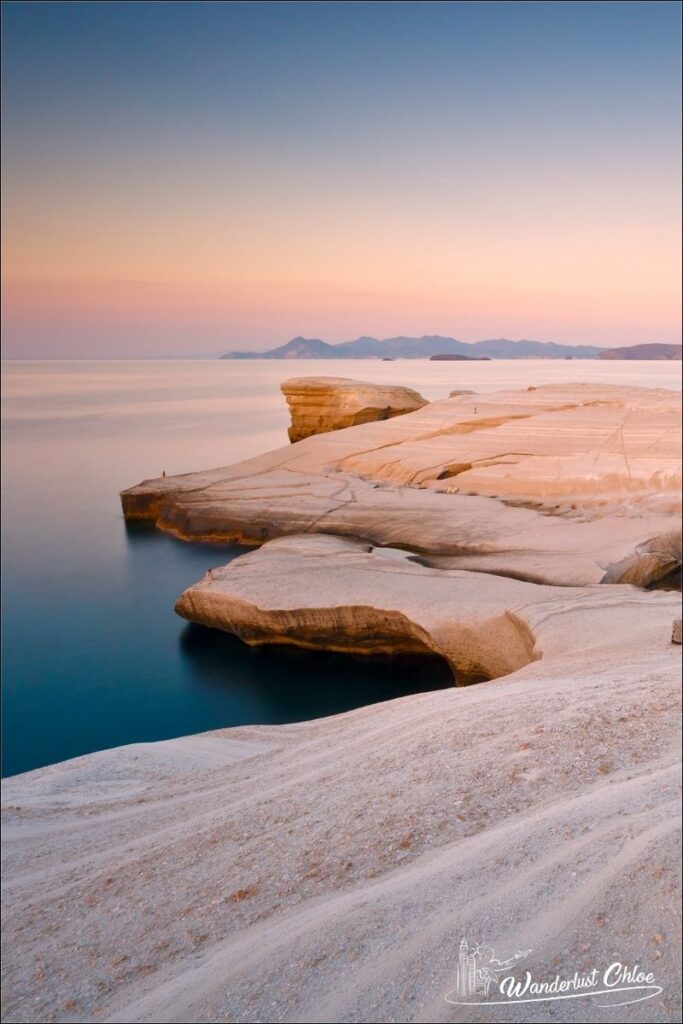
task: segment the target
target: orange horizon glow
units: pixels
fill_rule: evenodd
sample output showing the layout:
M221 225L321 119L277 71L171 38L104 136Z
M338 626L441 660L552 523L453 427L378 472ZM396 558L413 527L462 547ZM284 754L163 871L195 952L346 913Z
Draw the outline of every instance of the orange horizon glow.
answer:
M213 19L250 42L249 59L234 69L224 58L222 36L203 36L180 84L171 63L158 65L153 81L144 62L122 79L113 42L108 77L101 70L101 51L91 70L93 98L72 86L73 60L88 60L89 17L73 10L76 36L65 37L65 16L32 24L24 63L8 76L4 192L4 318L6 355L48 353L183 355L236 348L267 349L300 335L338 342L360 336L443 334L470 341L500 336L608 346L680 340L680 216L675 73L665 12L593 10L571 25L578 42L562 36L563 5L549 5L546 22L521 5L494 5L501 29L475 5L455 4L440 12L452 35L406 4L395 10L417 32L380 49L387 27L371 4L363 12L373 46L356 32L351 50L366 61L351 71L329 25L352 27L341 10L297 8L303 32L316 30L317 49L308 49L285 16L269 45L240 4L193 15L173 9L186 35ZM493 45L506 74L483 79L476 73ZM107 10L123 46L131 33L130 13ZM538 49L533 67L515 45L515 30ZM185 51L188 40L169 31L168 55ZM42 30L41 75L29 75ZM396 70L399 56L407 67L421 53L421 73ZM153 5L141 5L153 31L159 27ZM443 58L436 71L428 59L441 47ZM216 62L206 70L206 52L214 45ZM52 92L45 76L55 64Z

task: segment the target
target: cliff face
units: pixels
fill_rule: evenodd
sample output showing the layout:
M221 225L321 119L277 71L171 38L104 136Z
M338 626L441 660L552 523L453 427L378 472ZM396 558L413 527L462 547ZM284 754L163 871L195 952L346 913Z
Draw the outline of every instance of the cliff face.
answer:
M680 361L682 358L683 346L673 344L643 344L634 346L608 349L604 350L599 354L598 359L617 360L657 360Z

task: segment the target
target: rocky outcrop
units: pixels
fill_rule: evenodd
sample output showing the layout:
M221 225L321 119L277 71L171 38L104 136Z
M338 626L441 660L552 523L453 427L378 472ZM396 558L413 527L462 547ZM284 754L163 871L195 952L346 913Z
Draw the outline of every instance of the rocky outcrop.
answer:
M480 574L429 569L406 558L387 557L361 542L336 537L303 535L275 540L221 568L214 569L183 593L175 610L187 620L232 632L248 643L282 643L357 653L434 653L446 658L456 676L492 678L515 670L535 659L534 639L524 617L515 614L522 605L556 595L556 590Z
M357 653L435 653L447 660L456 680L497 677L513 672L540 658L567 654L571 642L586 651L605 640L595 632L596 616L612 638L628 629L645 628L667 621L667 611L677 608L677 594L647 593L638 598L632 587L562 587L544 586L477 572L429 568L396 551L387 552L364 543L335 537L303 535L275 540L221 568L210 570L202 580L185 590L175 610L190 621L234 633L249 644L278 643ZM633 622L635 605L645 622L639 627Z
M292 422L288 432L290 441L294 443L312 435L328 432L360 424L387 419L417 410L427 404L425 399L414 390L400 386L372 384L334 377L304 377L285 380L280 387L288 403Z
M454 1017L443 998L454 988L460 936L492 944L502 958L527 948L534 980L548 983L622 963L653 974L663 998L623 1005L598 1018L632 1023L680 1020L680 844L679 650L668 641L678 596L626 587L544 588L471 573L433 574L359 545L311 535L267 545L219 571L193 599L213 616L225 597L231 624L245 626L253 643L275 624L291 643L295 624L321 643L330 624L361 622L369 601L396 623L400 614L445 651L451 645L490 671L521 664L517 671L479 685L436 690L297 725L244 727L96 753L5 780L3 838L4 1019L8 1021L301 1021L550 1020L566 1024L594 1019L597 999L562 999L551 1004L466 1007ZM531 633L518 647L519 626L504 619L510 611ZM335 685L321 672L320 687Z
M436 564L558 585L629 582L644 586L670 573L680 560L680 394L664 390L586 385L556 385L492 394L463 395L427 405L411 414L316 436L231 467L147 481L121 494L125 517L153 519L159 527L185 539L238 541L258 544L279 536L308 532L362 538L374 544L407 547Z
M251 644L282 643L352 652L429 651L447 660L458 682L485 677L481 685L441 689L298 725L248 727L95 753L4 781L4 1019L11 1021L419 1021L452 1018L444 1000L455 984L459 937L500 944L503 957L528 948L534 980L551 984L622 963L652 974L663 995L642 1008L628 992L614 1020L680 1020L679 846L680 786L678 726L680 651L670 643L671 620L680 615L679 594L636 589L677 559L678 396L644 389L554 386L492 395L460 395L397 418L315 436L236 466L144 482L122 494L124 512L187 538L246 538L262 547L214 570L179 597L178 612L192 622L231 631ZM598 1003L564 997L552 1004L556 1021L590 1020ZM490 1002L500 1022L548 1019L547 1009L513 1003ZM485 1004L456 1011L458 1019L493 1019ZM420 555L377 547L384 543L419 549Z

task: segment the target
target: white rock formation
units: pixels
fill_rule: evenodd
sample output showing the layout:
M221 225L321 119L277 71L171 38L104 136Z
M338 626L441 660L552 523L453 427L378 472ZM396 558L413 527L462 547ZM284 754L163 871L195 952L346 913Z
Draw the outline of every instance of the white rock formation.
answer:
M334 377L301 377L288 379L280 385L288 404L292 422L288 431L291 442L297 442L309 436L369 422L387 419L417 410L428 403L417 391L398 385L374 384Z
M678 606L678 594L640 593L630 586L552 587L477 572L429 568L406 557L389 557L361 542L327 536L304 535L278 539L209 573L183 593L175 610L190 621L232 632L249 643L283 643L358 653L427 652L443 656L456 676L493 678L513 672L542 657L560 657L576 646L585 652L604 645L606 629L613 635L660 629L660 641L664 641L667 609ZM595 630L596 615L601 621L600 633Z
M458 396L397 418L314 437L233 467L146 482L122 494L124 512L188 538L278 539L210 574L181 595L177 610L194 621L236 632L251 644L275 641L352 651L433 651L445 658L457 674L497 677L477 685L435 691L312 722L236 729L101 752L4 781L4 1019L8 1021L504 1021L680 1020L680 755L678 743L680 652L670 641L680 595L639 590L618 581L645 583L669 572L678 561L680 455L676 395L647 389L555 386L496 395ZM525 965L541 983L604 970L616 961L652 974L662 990L656 999L609 1009L589 998L534 1004L453 1008L443 998L454 988L461 937L491 945L503 958L529 948ZM422 551L419 562L372 546L395 543Z
M321 537L282 540L231 564L230 590L265 616L320 623L315 602L329 563L331 578L364 602L379 585L434 634L442 622L444 642L469 627L485 656L497 659L502 609L513 608L535 634L534 654L543 654L511 674L479 685L435 691L297 725L249 727L97 753L4 781L4 1000L6 1021L400 1021L451 1020L516 1022L549 1020L547 1005L469 1007L460 1015L443 1000L455 983L460 938L490 944L501 958L531 948L525 964L538 982L606 968L616 960L652 972L662 996L607 1012L587 998L552 1003L552 1019L573 1024L601 1018L632 1022L680 1020L679 744L680 650L670 644L669 627L679 597L627 587L560 588L547 604L533 596L548 589L501 579L500 599L481 574L445 573L441 585L422 568ZM470 575L474 611L438 608L450 587L463 598ZM425 613L411 595L415 589L431 603ZM298 576L283 578L294 559ZM212 601L221 590L204 587Z
M126 517L154 519L159 527L186 539L220 539L257 543L290 533L317 532L364 538L374 544L406 546L437 560L447 556L449 565L553 584L582 585L601 581L646 584L671 572L680 563L680 394L663 390L585 385L550 385L527 390L446 399L404 416L320 435L231 467L147 481L121 494Z

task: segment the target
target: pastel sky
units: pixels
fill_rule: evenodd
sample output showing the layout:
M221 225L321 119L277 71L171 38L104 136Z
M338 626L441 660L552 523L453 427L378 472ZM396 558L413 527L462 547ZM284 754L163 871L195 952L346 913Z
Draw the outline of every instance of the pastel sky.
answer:
M673 2L609 3L4 3L4 349L6 357L63 357L208 355L234 348L268 348L299 334L335 342L358 336L441 333L468 341L499 336L609 345L680 341L679 5Z

